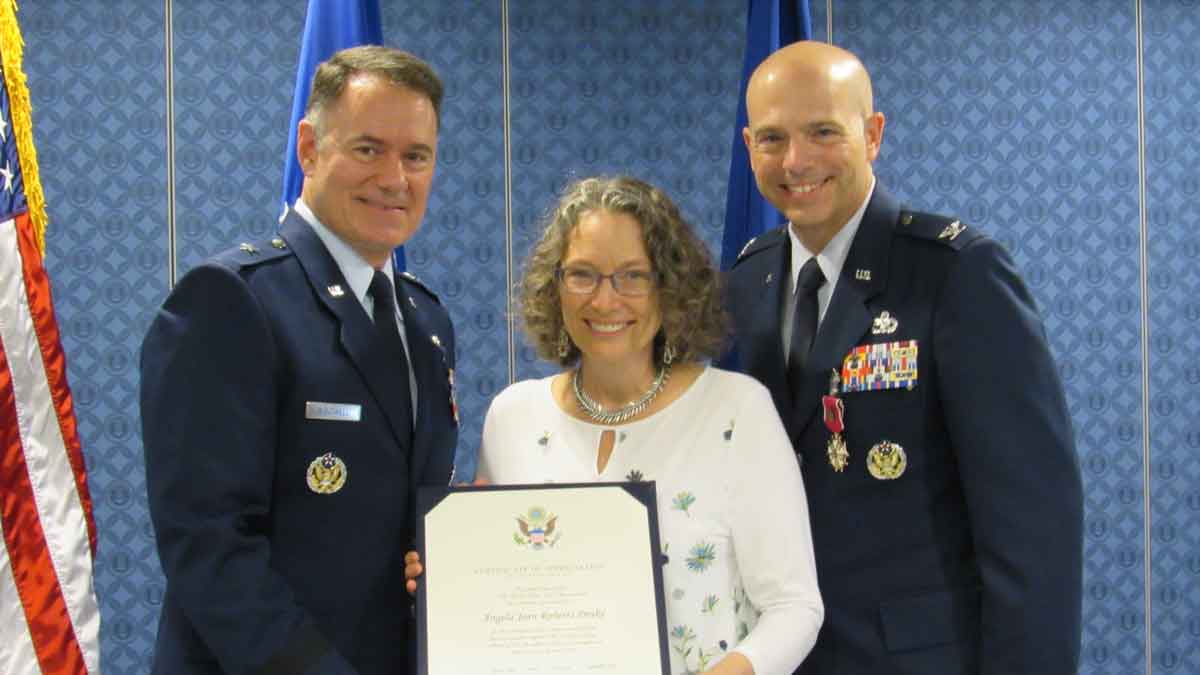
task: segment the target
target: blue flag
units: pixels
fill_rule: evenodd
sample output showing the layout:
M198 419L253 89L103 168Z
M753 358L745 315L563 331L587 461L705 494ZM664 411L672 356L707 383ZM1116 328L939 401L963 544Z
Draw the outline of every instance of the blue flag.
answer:
M738 254L749 240L781 224L783 219L779 212L762 197L757 188L750 166L748 153L742 138L742 130L747 126L747 112L745 98L747 83L754 70L766 57L783 46L799 40L811 39L811 14L808 0L749 0L745 55L738 100L737 119L734 128L721 259L721 268L726 271L736 260Z
M340 50L363 44L382 44L382 24L379 0L309 0L297 71L285 158L281 204L283 215L300 195L303 179L296 153L296 135L297 125L304 115L313 76L318 65ZM397 270L404 270L403 248L398 248L394 257Z

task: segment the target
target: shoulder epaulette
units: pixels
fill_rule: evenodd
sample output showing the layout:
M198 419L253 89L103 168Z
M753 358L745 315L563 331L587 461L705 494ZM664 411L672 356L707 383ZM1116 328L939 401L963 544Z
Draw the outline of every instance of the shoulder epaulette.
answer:
M400 278L423 291L427 295L437 304L441 304L440 299L433 291L418 278L410 272L406 271L401 273L400 274Z
M270 240L255 243L243 242L233 248L218 254L218 259L240 268L258 265L264 262L287 256L292 254L286 242L279 236L274 236Z
M748 241L739 253L734 265L744 259L749 257L760 251L765 250L786 240L786 225L764 233Z
M956 218L935 214L910 211L902 211L897 227L897 231L914 237L941 243L955 250L960 250L971 242L983 236L983 232L976 228L969 227Z

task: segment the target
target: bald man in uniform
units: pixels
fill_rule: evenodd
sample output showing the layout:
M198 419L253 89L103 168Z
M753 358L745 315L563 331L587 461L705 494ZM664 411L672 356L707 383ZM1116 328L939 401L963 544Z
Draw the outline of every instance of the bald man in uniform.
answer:
M1081 639L1082 491L1068 412L1056 367L1034 301L1007 252L979 230L954 218L912 211L886 192L871 170L883 140L885 116L874 109L870 77L855 55L825 43L800 42L774 53L754 73L747 91L749 125L743 132L758 188L790 221L746 245L729 275L728 305L739 332L723 365L754 375L769 388L803 466L826 618L815 649L797 673L808 675L1061 674L1076 673Z

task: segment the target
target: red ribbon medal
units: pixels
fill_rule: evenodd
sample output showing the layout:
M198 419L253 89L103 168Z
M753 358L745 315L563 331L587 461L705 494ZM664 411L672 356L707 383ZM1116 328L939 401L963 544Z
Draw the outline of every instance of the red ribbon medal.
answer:
M825 425L832 434L827 444L827 454L832 468L837 472L842 472L848 464L849 454L846 444L842 435L845 427L844 420L844 401L837 396L837 390L841 380L836 369L831 373L830 386L830 393L822 397L823 417Z

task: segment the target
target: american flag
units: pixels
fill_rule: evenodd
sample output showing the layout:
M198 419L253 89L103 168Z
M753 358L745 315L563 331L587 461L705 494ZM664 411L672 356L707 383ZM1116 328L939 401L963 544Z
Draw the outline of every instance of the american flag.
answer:
M13 0L0 0L0 193L0 532L0 672L4 675L68 675L99 673L99 611L93 585L93 560L96 548L96 533L61 341L53 310L49 281L42 263L45 214L32 137L29 97L22 68L22 40L16 20Z

